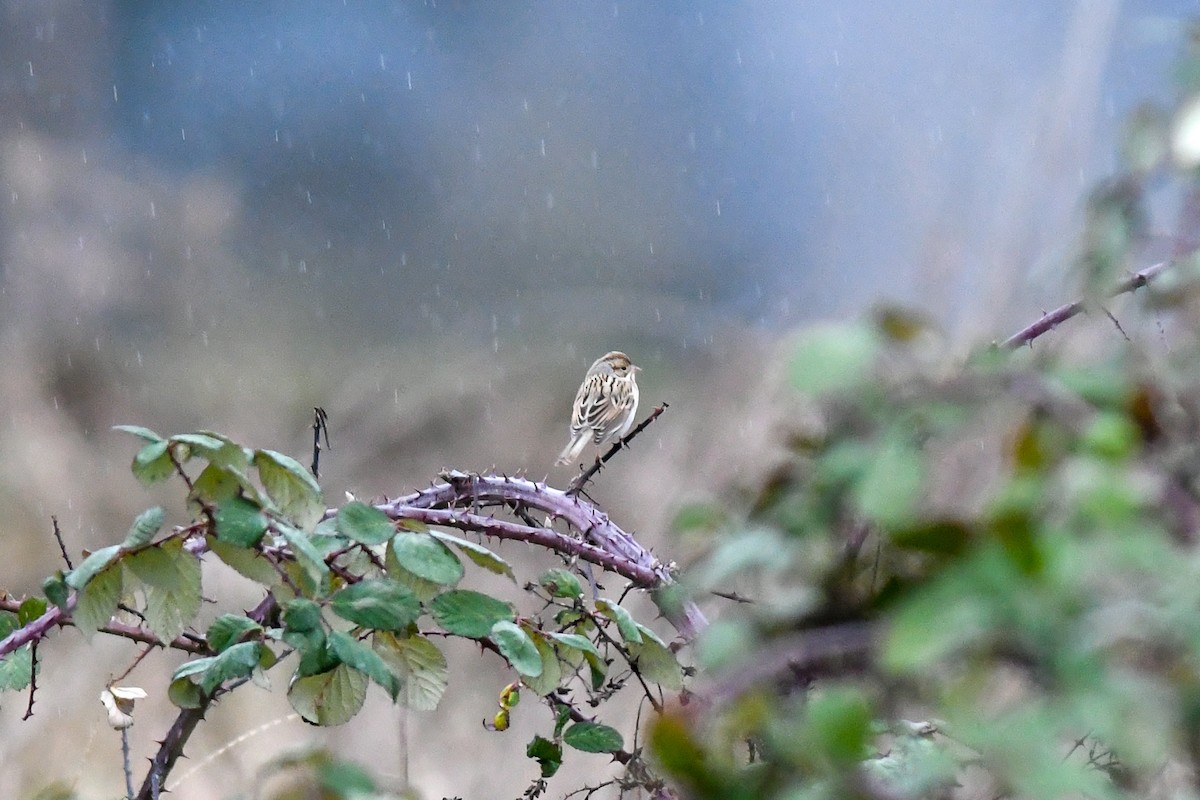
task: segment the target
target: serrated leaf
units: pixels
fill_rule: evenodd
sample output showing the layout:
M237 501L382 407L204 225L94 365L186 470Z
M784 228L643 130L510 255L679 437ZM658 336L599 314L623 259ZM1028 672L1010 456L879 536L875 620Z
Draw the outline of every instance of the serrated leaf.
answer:
M168 691L168 698L172 704L179 708L195 709L201 707L203 698L200 688L188 678L179 678L171 681Z
M171 677L172 681L184 678L189 678L194 675L199 675L210 669L215 661L215 656L197 658L184 663L177 667Z
M91 554L77 567L67 574L65 580L67 585L72 588L78 590L82 588L99 572L109 565L118 555L121 549L120 545L111 545L96 551Z
M346 587L333 596L331 606L334 613L355 624L374 629L397 631L406 629L417 620L421 613L420 604L415 595L405 587L392 580L365 580Z
M130 425L115 425L112 429L118 431L129 433L142 439L148 442L152 442L163 441L163 437L151 430L142 426Z
M164 523L164 512L162 508L156 506L141 513L134 521L122 545L126 549L134 549L149 543L157 533Z
M334 653L343 663L360 671L368 676L388 692L389 696L395 701L400 689L400 682L381 656L367 645L340 631L334 631L329 636L329 642Z
M353 501L340 508L336 517L337 530L349 538L367 545L376 545L384 543L395 535L396 529L391 520L382 511L359 501Z
M254 547L260 542L268 527L268 522L258 505L240 496L236 496L219 503L214 514L217 537L220 541L239 547Z
M164 440L156 440L146 445L135 455L131 467L134 476L144 485L151 485L169 477L176 471L169 452L169 443Z
M430 534L442 542L452 544L464 552L470 560L478 566L495 574L505 575L515 582L515 576L511 565L504 559L480 544L446 533L438 531L431 531Z
M603 685L606 679L607 673L607 665L603 659L585 651L583 655L589 667L590 678L593 691L598 691Z
M232 645L215 657L207 670L202 673L199 683L204 692L209 693L226 681L248 677L260 663L264 647L261 642L249 641Z
M32 649L30 645L24 645L0 659L0 691L8 690L18 691L27 687L32 680L34 668L32 654Z
M507 620L500 620L493 625L489 638L494 642L501 653L519 674L533 678L540 676L543 670L543 662L535 644L529 636L519 625Z
M562 749L560 745L539 735L535 735L527 746L526 753L527 757L534 759L539 763L542 778L551 778L561 766L563 755Z
M510 605L485 594L469 590L452 590L437 596L429 604L430 610L438 624L449 633L470 638L480 639L488 636L498 621L510 621L515 619L515 612Z
M246 493L249 480L220 465L209 463L194 480L188 496L189 509L198 516L203 509L221 505ZM250 487L249 497L258 497L257 488Z
M217 652L223 651L232 645L241 642L250 634L259 635L263 630L262 626L253 620L243 615L223 614L210 625L206 634L206 639L210 647Z
M526 630L528 634L534 643L542 662L542 672L537 676L522 675L522 681L531 691L540 696L548 695L558 689L562 679L562 668L558 654L549 640L539 632Z
M573 649L594 654L598 657L601 655L591 640L582 635L570 633L557 633L547 632L545 635L557 642Z
M307 534L288 525L278 524L278 530L288 544L294 557L316 589L322 587L329 574L329 570L320 552Z
M210 535L207 539L209 549L214 553L226 564L244 577L269 588L279 579L279 575L269 561L257 550L239 547L222 541Z
M373 637L374 650L384 659L401 682L402 686L398 699L401 704L414 710L431 711L436 708L448 685L448 669L445 657L435 645L424 637L417 635L402 638L386 632L378 632Z
M568 570L560 568L551 568L542 573L538 580L539 585L543 587L554 597L567 598L581 597L583 593L582 585L576 576Z
M620 751L623 746L623 739L619 731L609 726L597 723L583 721L576 723L565 730L563 734L563 742L569 746L582 752L597 753L614 753Z
M661 685L664 689L677 690L683 689L683 670L674 655L657 637L644 636L643 641L640 645L629 645L630 654L634 657L637 670L645 679Z
M73 622L87 640L100 628L109 623L116 612L123 590L123 570L119 564L114 564L94 576L78 594L77 603L72 615Z
M629 612L613 601L606 598L601 598L596 601L596 608L600 613L616 622L619 631L625 643L637 644L642 642L642 636L637 624Z
M409 589L422 602L428 602L445 588L439 584L420 578L404 568L396 558L394 548L395 538L388 543L385 558L385 569L389 577Z
M131 555L124 563L143 585L146 603L145 613L147 626L162 642L167 643L178 637L201 609L201 573L199 559L182 549L182 540L174 539Z
M205 455L211 463L230 469L236 473L246 475L252 460L253 452L243 447L225 435L210 431L198 431L197 435L217 440L222 444L216 451L208 450Z
M274 451L261 449L254 452L254 463L267 494L283 514L304 531L311 530L322 517L325 509L320 488L306 469L292 458Z
M455 585L462 577L465 572L460 561L448 547L430 534L403 532L396 535L392 540L392 546L396 559L406 570L423 579L442 585Z
M321 627L322 620L321 607L311 600L304 598L298 598L286 602L283 606L281 619L288 631L303 632L315 630Z

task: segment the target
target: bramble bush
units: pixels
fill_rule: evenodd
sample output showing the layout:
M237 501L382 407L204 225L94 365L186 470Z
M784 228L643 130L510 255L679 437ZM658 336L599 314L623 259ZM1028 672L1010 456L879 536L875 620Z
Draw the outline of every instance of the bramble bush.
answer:
M324 726L351 722L371 681L408 708L433 709L447 688L447 663L437 640L460 637L495 655L514 678L487 712L495 729L505 729L521 694L546 706L546 727L524 746L539 775L523 796L540 797L571 750L614 757L627 768L607 791L721 800L1200 797L1200 252L1200 40L1194 36L1180 70L1180 98L1172 109L1142 108L1131 117L1123 172L1093 192L1076 265L1083 299L1050 312L1012 337L956 362L924 321L898 309L881 310L869 322L816 328L800 335L789 355L790 412L779 429L788 454L759 486L680 512L676 527L710 541L708 553L681 579L584 497L581 478L566 490L504 476L446 472L428 489L387 502L326 508L316 481L293 459L207 432L170 436L126 426L142 442L132 469L142 483L178 480L195 522L165 531L160 508L139 515L125 538L46 579L43 596L0 599L0 690L37 692L37 643L65 624L187 654L165 689L180 711L132 795L149 799L161 793L191 733L215 701L269 671L289 670L288 699L303 719ZM203 633L193 630L208 561L221 561L260 586L264 600L249 612L226 610ZM1178 199L1177 251L1169 262L1142 269L1135 261L1148 229L1150 190ZM669 642L631 613L625 595L599 596L585 564L621 576L629 591L648 591L680 636ZM367 773L318 754L304 760L326 797L383 796ZM488 536L558 552L564 564L529 580L482 542ZM653 711L644 733L603 717L607 701L622 690L638 692ZM512 594L496 596L460 587L469 568L512 578ZM123 732L140 689L106 687L110 723ZM709 627L686 593L726 597L720 618ZM586 798L606 787L570 791Z

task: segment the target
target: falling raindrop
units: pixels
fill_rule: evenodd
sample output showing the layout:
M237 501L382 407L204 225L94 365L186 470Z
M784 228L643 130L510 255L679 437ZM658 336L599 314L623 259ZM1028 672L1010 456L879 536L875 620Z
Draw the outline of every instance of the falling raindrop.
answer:
M407 87L410 92L413 88L412 77L411 71L407 71L406 74Z
M114 84L112 87L112 91L114 102L115 103L119 102L118 92L117 85Z
M721 204L719 198L716 202L716 212L717 216L721 216Z
M186 142L186 130L183 128L181 128L181 139Z
M156 218L156 207L154 201L150 201L150 214L151 218Z

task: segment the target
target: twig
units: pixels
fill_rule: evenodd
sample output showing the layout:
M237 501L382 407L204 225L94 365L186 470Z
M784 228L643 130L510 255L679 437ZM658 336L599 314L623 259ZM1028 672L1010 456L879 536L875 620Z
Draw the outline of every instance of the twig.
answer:
M54 536L58 544L63 559L67 567L68 571L74 569L71 559L65 546L64 540L62 536L57 517L52 515L51 518Z
M77 594L72 592L65 605L66 611L56 606L51 607L42 615L24 626L13 631L0 642L0 659L21 647L46 637L51 629L73 624L70 615L78 600ZM148 630L124 623L111 622L97 629L101 632L156 646L163 646L198 655L211 655L209 648L202 642L196 642L181 636L165 644ZM21 603L13 598L2 598L0 602L0 611L16 612Z
M618 442L614 443L606 453L578 475L571 483L566 491L567 495L577 495L591 478L596 475L607 462L623 449L639 434L654 421L668 408L669 404L664 402L655 408L650 415Z
M130 753L128 731L128 727L121 728L121 739L123 763L123 768L126 786L126 793L125 797L131 799L134 793L133 786L133 779L130 758Z
M319 455L321 451L320 441L322 432L324 432L326 449L332 450L329 442L328 423L328 415L322 407L314 407L314 417L312 425L313 435L313 455L311 469L314 478L319 478Z
M1078 300L1055 309L1011 336L997 346L1002 349L1013 350L1030 343L1035 339L1075 316L1086 308L1085 300ZM1109 293L1109 297L1114 297L1131 292L1146 285L1175 263L1171 261L1163 261L1139 271L1120 283Z
M22 717L22 721L26 721L32 717L37 687L36 680L38 672L38 641L36 640L31 643L31 667L32 667L27 707Z

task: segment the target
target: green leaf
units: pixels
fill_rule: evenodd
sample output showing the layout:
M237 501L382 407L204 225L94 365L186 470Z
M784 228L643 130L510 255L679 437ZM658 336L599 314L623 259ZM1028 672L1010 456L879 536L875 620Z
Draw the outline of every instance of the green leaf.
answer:
M293 709L305 720L316 725L333 726L344 724L354 717L363 706L369 681L364 673L345 664L341 664L331 670L315 675L294 679L288 689L288 699Z
M647 680L659 684L665 689L678 690L683 689L683 670L673 654L656 636L644 635L641 645L629 645L630 654L634 657L638 672ZM643 635L650 632L643 630Z
M448 547L430 534L403 532L396 535L392 541L392 545L397 561L406 569L420 578L442 585L455 585L462 577L465 572L460 561Z
M388 544L385 555L385 569L389 577L409 589L422 602L427 602L440 593L443 589L441 585L417 576L402 566L396 557L394 546L396 541L394 537Z
M592 653L598 657L601 655L592 641L583 635L568 633L557 633L547 632L546 636L566 646L580 651Z
M185 445L189 452L189 457L194 452L206 457L219 451L225 443L214 437L198 433L192 434L178 434L170 437L170 441L174 444Z
M286 602L283 606L281 618L287 630L301 633L316 630L322 627L322 620L321 607L311 600L304 598L297 598Z
M542 778L551 778L561 766L563 756L563 752L560 745L539 735L535 735L527 746L526 753L527 757L534 759L539 763Z
M86 639L90 639L99 628L109 623L116 612L123 590L123 570L119 564L113 564L94 576L78 594L77 603L72 615L73 622Z
M201 675L200 686L206 693L210 693L227 680L234 680L249 676L260 663L264 647L262 643L257 641L249 641L232 645L213 658L210 667Z
M312 583L315 590L320 590L329 574L329 570L320 552L313 543L309 535L288 525L278 524L278 530L288 544L294 557Z
M0 691L8 690L18 691L27 687L33 679L34 667L31 646L27 644L12 652L0 659Z
M279 580L279 575L269 561L257 550L240 547L220 541L215 537L209 536L207 540L209 549L214 553L226 564L244 577L265 587L270 587Z
M222 466L210 463L201 472L194 481L188 496L189 509L198 516L203 509L220 505L241 497L244 493L256 498L260 495L258 489L251 487L247 493L248 479Z
M623 738L617 730L607 725L584 721L576 723L565 730L563 734L563 742L569 746L582 752L597 753L614 753L620 751L623 746Z
M911 521L914 508L921 496L923 469L922 456L914 447L899 436L894 435L875 453L855 492L859 508L864 516L886 527L901 525Z
M135 520L121 546L126 549L134 549L149 543L163 525L164 519L164 510L160 507L153 507L141 513Z
M168 691L168 700L178 708L196 709L202 705L203 698L200 688L188 678L179 678L171 681Z
M489 637L497 646L501 653L518 673L525 676L534 677L541 675L543 668L542 658L531 638L519 625L507 620L501 620L494 623Z
M879 349L878 335L864 325L827 325L810 327L802 336L790 366L790 377L792 385L799 390L816 395L852 389L868 381Z
M445 543L450 543L462 550L472 562L478 566L495 574L505 575L515 582L515 576L511 565L505 560L487 548L479 544L453 535L438 531L431 531L430 535Z
M515 612L510 605L487 595L469 590L452 590L437 596L430 603L430 610L438 624L449 633L469 638L480 639L488 636L497 621L510 621L515 619Z
M435 645L423 636L416 635L402 638L386 632L378 632L373 637L373 645L376 651L387 663L403 684L398 699L401 704L414 710L429 711L435 710L448 685L448 669L445 657Z
M142 439L148 442L154 442L163 441L163 437L148 428L134 425L115 425L112 429L118 431L129 433Z
M112 545L96 551L91 554L77 567L67 574L65 579L68 586L77 590L82 588L99 572L111 563L119 554L121 549L120 545Z
M817 694L809 700L807 708L808 723L822 749L836 761L845 764L857 763L865 757L870 731L871 714L866 699L855 689L834 688Z
M321 519L325 510L320 488L305 468L292 458L270 450L256 450L254 456L254 463L267 494L284 515L294 522L301 530L309 531Z
M18 608L18 624L22 626L26 625L45 614L48 608L48 603L44 598L36 596L31 596L22 601Z
M214 514L216 526L217 539L237 547L254 547L260 542L268 527L268 522L258 505L240 496L236 496L219 503Z
M256 638L262 634L263 627L253 620L243 615L223 614L210 625L206 635L206 639L210 647L215 651L220 652L252 635Z
M162 439L145 445L134 457L131 468L134 475L143 485L151 485L169 477L176 471L169 452L170 443Z
M616 622L619 632L626 643L637 644L642 642L642 635L635 621L629 612L613 601L606 598L601 598L596 601L596 608L600 613Z
M574 598L583 596L583 588L577 577L568 570L560 568L553 568L545 571L538 579L538 584L547 590L553 597L566 598Z
M46 578L43 584L43 591L48 600L53 604L65 612L69 596L69 589L64 576L60 569L56 573Z
M556 691L560 686L562 679L562 667L558 653L546 636L537 631L525 630L535 645L542 662L542 672L537 676L522 675L522 681L531 691L540 696L546 696Z
M126 566L143 584L146 603L145 614L148 628L163 642L167 643L178 637L201 609L201 572L199 559L182 549L182 540L172 539L134 554L125 561Z
M329 642L334 653L343 663L364 673L387 691L392 699L396 700L400 687L400 682L381 656L368 646L343 632L335 631L329 635Z
M401 631L413 624L421 614L420 603L413 593L393 580L381 579L377 580L364 580L346 587L333 596L331 606L333 611L346 620L365 627L384 630Z
M396 530L392 522L382 511L359 501L353 501L340 508L336 517L337 530L349 538L367 545L377 545L386 542L395 535Z

